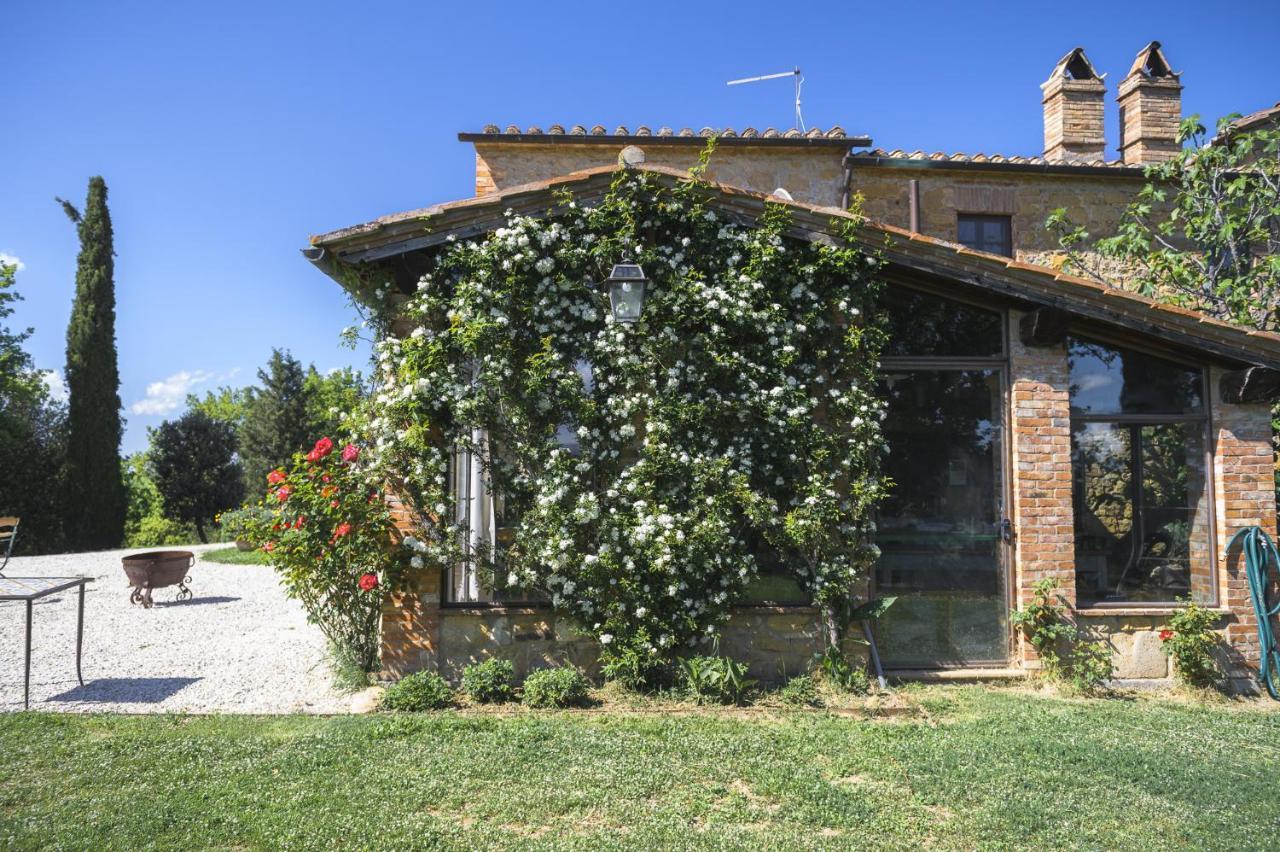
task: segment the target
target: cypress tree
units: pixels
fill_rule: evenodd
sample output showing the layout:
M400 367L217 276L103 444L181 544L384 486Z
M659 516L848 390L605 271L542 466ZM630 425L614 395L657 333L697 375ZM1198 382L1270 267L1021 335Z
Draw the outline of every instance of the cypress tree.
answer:
M315 393L307 385L305 372L300 362L286 351L274 350L266 369L257 371L260 385L248 407L240 433L240 455L243 463L247 493L251 496L261 495L266 486L266 476L272 469L288 462L293 454L314 442L311 400Z
M68 442L65 467L67 537L73 550L117 548L122 542L127 503L119 452L123 429L116 344L113 233L107 202L107 188L102 176L91 177L83 214L68 202L57 199L77 229L80 242L76 280L76 291L68 326L65 376L68 393Z

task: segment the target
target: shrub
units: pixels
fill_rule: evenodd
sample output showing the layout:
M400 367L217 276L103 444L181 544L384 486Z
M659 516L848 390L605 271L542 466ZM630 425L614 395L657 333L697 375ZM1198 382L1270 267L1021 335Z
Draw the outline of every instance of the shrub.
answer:
M812 677L807 675L800 675L790 679L779 692L779 698L786 705L796 707L811 707L820 705L816 683Z
M561 708L586 706L589 702L590 683L582 673L570 666L537 670L526 678L523 687L523 703L533 708Z
M448 708L453 702L453 693L447 682L437 674L429 672L420 672L406 676L387 689L380 704L381 709L395 711L418 712Z
M1221 680L1221 672L1214 654L1220 643L1219 635L1213 629L1219 619L1219 614L1188 601L1185 607L1176 611L1170 619L1169 628L1160 632L1163 650L1173 659L1175 675L1186 684L1199 688L1215 686Z
M867 695L870 691L870 681L864 667L853 664L839 648L831 646L815 658L816 668L823 681L838 689L857 695Z
M513 696L513 664L508 660L492 658L483 662L467 666L464 670L462 678L462 690L474 701L481 703L499 703L510 701Z
M268 474L266 503L271 509L271 517L256 534L290 595L301 601L310 621L318 626L329 641L367 672L378 669L378 626L384 596L397 588L412 559L412 553L397 543L392 517L379 492L381 479L364 465L359 448L351 444L339 451L329 438L321 438L308 454L296 454L289 472L277 468Z
M729 657L715 654L707 656L693 656L679 661L682 686L688 694L700 703L743 704L750 690L756 685L756 681L747 677L747 666Z
M1094 694L1105 687L1105 683L1113 677L1114 669L1111 648L1105 640L1089 641L1077 640L1073 645L1067 674L1070 685L1077 691L1086 694Z
M238 509L223 512L217 518L224 540L246 542L259 546L264 543L261 539L261 531L269 529L274 519L271 511L260 505L247 505Z
M1047 675L1055 679L1062 674L1062 647L1075 639L1075 630L1065 620L1066 607L1057 601L1057 581L1051 577L1039 581L1034 585L1032 600L1026 607L1011 613L1011 621L1023 634L1035 649Z

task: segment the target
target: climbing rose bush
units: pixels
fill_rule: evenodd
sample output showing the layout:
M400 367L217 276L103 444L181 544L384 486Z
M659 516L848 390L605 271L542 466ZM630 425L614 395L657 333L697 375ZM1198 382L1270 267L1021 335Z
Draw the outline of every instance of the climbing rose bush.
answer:
M377 467L421 512L422 531L404 542L419 564L456 565L464 537L447 484L451 458L461 448L480 458L486 480L518 519L513 540L477 554L491 585L541 592L600 642L606 674L634 681L714 634L768 555L788 566L833 620L875 559L871 515L886 486L880 472L882 403L875 372L883 334L874 318L880 261L856 246L852 225L841 219L831 244L789 238L790 216L782 205L769 205L760 220L743 226L709 206L707 187L696 178L673 185L645 172L623 171L605 198L589 206L563 194L544 218L508 215L506 225L482 239L447 243L406 303L384 308L384 327L397 318L400 334L385 333L376 344L380 384L368 426ZM622 257L639 262L651 280L642 319L633 325L614 323L602 281ZM387 293L380 287L367 301L387 306Z
M254 533L274 568L279 572L290 595L302 602L310 621L318 625L337 652L368 672L378 669L379 619L384 596L398 587L411 556L398 543L390 513L381 495L378 474L359 462L359 449L350 444L338 454L332 440L325 436L306 454L296 454L289 470L278 469L267 475L268 488L264 504L271 510Z

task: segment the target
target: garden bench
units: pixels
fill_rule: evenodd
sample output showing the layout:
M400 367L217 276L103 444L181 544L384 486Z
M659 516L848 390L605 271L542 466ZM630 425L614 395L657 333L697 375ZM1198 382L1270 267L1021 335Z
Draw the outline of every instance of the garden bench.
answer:
M12 554L20 521L19 517L0 517L0 548L4 549L3 559L0 563L0 574L1 576Z

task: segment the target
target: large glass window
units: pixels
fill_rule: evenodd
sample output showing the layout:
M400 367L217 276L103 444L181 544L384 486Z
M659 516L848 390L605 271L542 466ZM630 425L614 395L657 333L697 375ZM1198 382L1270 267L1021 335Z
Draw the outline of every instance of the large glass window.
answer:
M1207 456L1207 422L1202 371L1155 356L1094 341L1070 339L1069 365L1077 600L1080 605L1115 603L1166 603L1187 596L1202 602L1212 601L1212 551Z
M899 287L887 287L881 298L881 309L886 318L887 341L883 353L883 357L1000 357L1004 350L1002 317L1000 313L979 308L922 291Z

